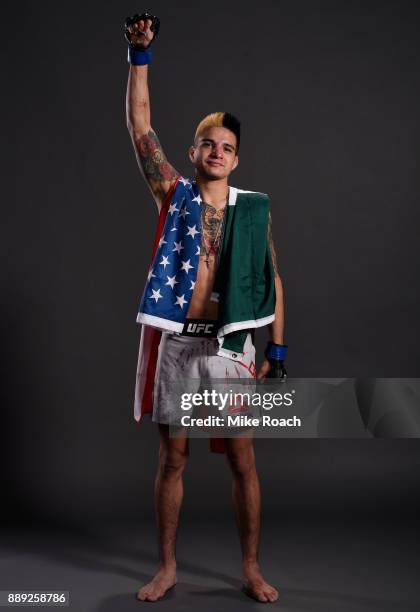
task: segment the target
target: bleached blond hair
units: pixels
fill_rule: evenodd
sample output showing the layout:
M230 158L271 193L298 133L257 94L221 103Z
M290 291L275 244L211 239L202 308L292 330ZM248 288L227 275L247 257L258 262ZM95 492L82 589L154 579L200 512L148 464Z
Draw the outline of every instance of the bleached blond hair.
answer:
M236 117L229 113L225 112L216 112L207 115L201 120L196 129L194 138L194 142L196 142L197 138L207 129L211 127L225 127L235 134L237 141L237 145L236 149L238 152L240 141L240 121Z

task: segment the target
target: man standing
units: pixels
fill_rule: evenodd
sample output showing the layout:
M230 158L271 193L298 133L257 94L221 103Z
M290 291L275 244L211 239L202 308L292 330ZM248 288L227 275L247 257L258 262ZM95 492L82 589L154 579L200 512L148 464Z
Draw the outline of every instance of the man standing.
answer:
M287 350L283 342L284 315L282 282L278 273L271 232L268 197L264 194L236 189L228 185L228 176L239 164L240 123L232 114L222 112L210 114L199 123L188 155L195 169L195 178L190 180L181 176L167 160L156 134L151 127L147 74L152 55L150 44L159 31L159 19L144 13L126 20L126 37L129 43L128 58L130 65L127 92L127 123L139 165L158 208L159 218L151 265L137 316L142 328L137 376L135 417L138 421L145 412L151 412L160 432L160 451L155 486L156 514L159 548L159 568L153 580L138 590L137 597L143 601L157 601L176 583L175 541L183 492L182 476L189 452L188 437L170 437L169 432L173 408L167 397L172 383L188 378L193 379L205 375L206 379L225 377L262 380L275 365L277 375L285 376L283 361ZM247 594L261 602L274 602L279 593L263 579L258 562L258 550L260 519L260 491L251 436L225 438L220 449L215 442L213 449L225 452L233 477L233 502L241 542L244 585ZM271 338L265 353L266 357L256 377L252 329L269 324Z

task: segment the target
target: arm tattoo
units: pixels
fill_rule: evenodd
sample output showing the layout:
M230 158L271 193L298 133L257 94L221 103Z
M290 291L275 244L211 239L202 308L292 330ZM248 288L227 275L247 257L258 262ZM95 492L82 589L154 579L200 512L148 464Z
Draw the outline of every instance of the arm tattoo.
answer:
M167 160L156 134L153 130L149 130L148 134L144 134L137 142L136 150L138 154L139 161L144 171L146 177L149 181L151 179L158 182L172 180L178 176L177 172Z
M268 234L267 236L272 258L273 267L275 276L279 276L278 270L277 261L272 235L272 223L271 214L269 210L268 229Z

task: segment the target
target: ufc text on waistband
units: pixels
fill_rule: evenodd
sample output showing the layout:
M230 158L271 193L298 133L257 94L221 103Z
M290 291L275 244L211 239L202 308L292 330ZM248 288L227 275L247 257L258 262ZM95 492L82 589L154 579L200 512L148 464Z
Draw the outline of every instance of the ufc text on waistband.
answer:
M187 319L184 324L183 331L182 329L181 335L186 336L213 338L217 337L218 321L214 321L203 319Z

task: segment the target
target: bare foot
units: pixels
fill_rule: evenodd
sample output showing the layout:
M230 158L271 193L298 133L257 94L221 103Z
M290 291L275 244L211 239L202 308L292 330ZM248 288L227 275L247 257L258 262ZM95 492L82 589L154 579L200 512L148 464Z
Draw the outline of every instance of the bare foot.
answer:
M167 591L177 583L176 568L164 568L160 569L151 582L148 583L141 588L137 593L136 598L141 601L156 601L164 596Z
M258 601L267 603L276 601L278 599L279 595L278 591L264 580L260 572L258 565L251 565L253 566L244 567L244 577L245 575L244 591L248 596Z

